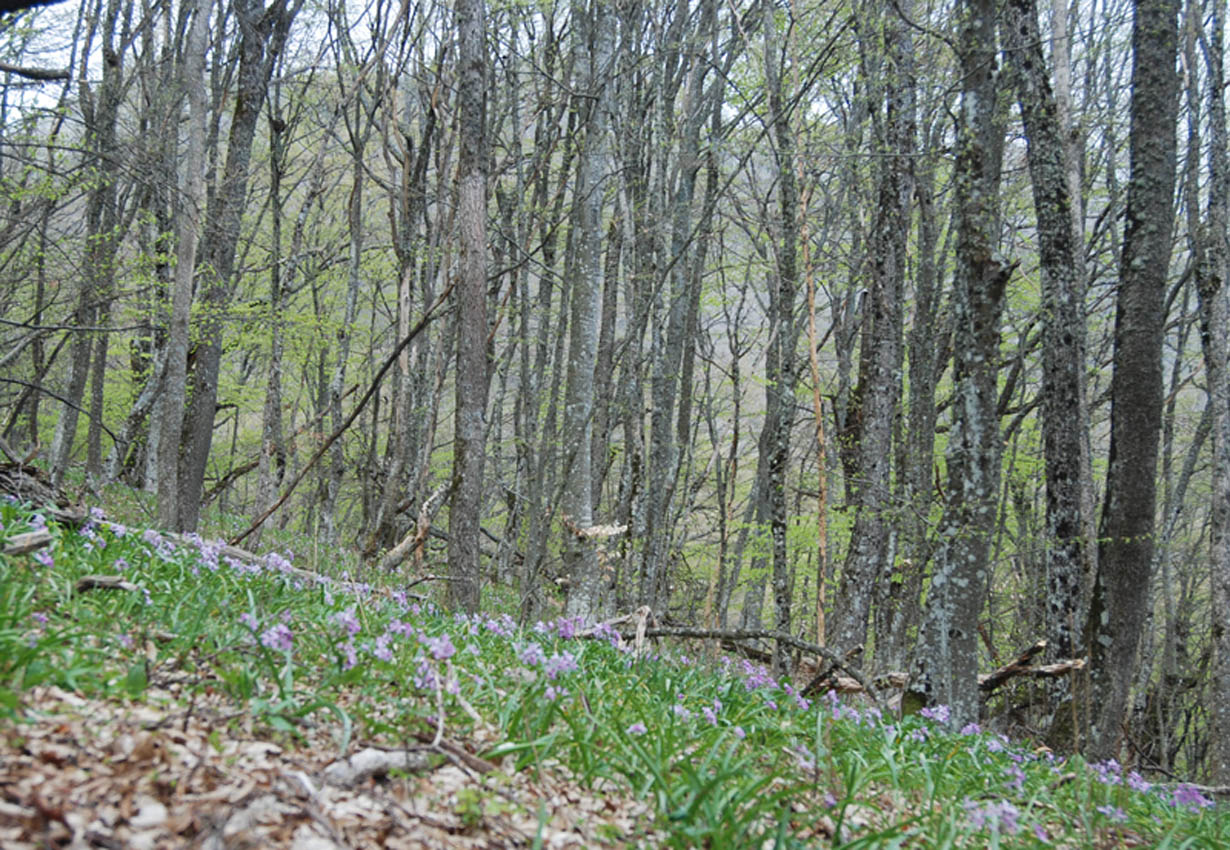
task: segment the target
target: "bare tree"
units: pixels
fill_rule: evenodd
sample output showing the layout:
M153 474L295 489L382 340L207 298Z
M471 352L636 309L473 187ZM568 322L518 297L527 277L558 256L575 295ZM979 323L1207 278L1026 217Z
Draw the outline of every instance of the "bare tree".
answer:
M155 421L160 429L156 443L158 520L164 528L177 528L181 511L178 471L180 459L180 441L186 392L185 383L189 341L189 317L204 195L205 141L208 107L205 88L205 57L208 40L210 3L196 0L189 12L190 21L182 65L181 84L185 90L188 110L187 151L185 161L185 184L177 227L176 263L164 374L150 381L163 389L158 394L159 411Z
M449 524L449 606L473 613L479 608L479 544L486 434L484 419L488 390L487 323L486 302L487 295L486 128L486 21L484 0L463 0L456 5L455 24L459 43L458 66L458 117L460 124L460 147L457 176L460 257L456 292L458 313L456 401L453 474Z
M977 627L985 597L1000 475L1000 435L997 399L997 369L1004 290L1014 268L1002 259L998 250L998 171L996 134L1004 132L994 119L997 90L995 0L964 0L960 7L959 55L962 91L957 133L957 158L954 175L957 222L957 262L952 299L954 318L954 411L947 452L948 491L922 632L916 651L908 704L948 704L954 727L977 721L979 712Z
M1080 619L1084 564L1084 526L1082 490L1082 454L1087 423L1072 412L1081 410L1084 357L1083 273L1073 227L1066 150L1055 98L1048 77L1035 0L1011 0L1001 24L1005 56L1013 77L1028 144L1028 161L1038 225L1043 291L1043 357L1042 422L1045 462L1047 532L1045 542L1047 652L1052 659L1073 658L1083 654L1077 624ZM1051 691L1060 697L1067 693L1065 678ZM1055 719L1070 719L1071 713L1060 708Z
M577 166L576 198L578 222L576 232L576 271L572 287L564 419L564 506L565 518L564 569L570 583L564 613L590 622L602 613L602 583L596 546L599 541L588 530L594 525L592 441L593 437L594 385L603 272L600 247L608 155L607 149L610 103L611 72L615 55L615 14L606 0L596 0L588 10L573 6L574 25L584 22L574 35L578 55L574 61L574 72L579 75L578 90L585 98L580 110L583 117L584 136Z
M1090 650L1092 718L1086 755L1096 759L1112 758L1118 752L1123 718L1148 600L1154 541L1156 474L1162 406L1161 345L1166 312L1164 302L1174 220L1172 205L1175 185L1178 84L1177 67L1178 0L1138 0L1134 4L1130 149L1131 159L1126 218L1115 319L1109 464L1099 536L1098 570L1086 628L1086 644Z

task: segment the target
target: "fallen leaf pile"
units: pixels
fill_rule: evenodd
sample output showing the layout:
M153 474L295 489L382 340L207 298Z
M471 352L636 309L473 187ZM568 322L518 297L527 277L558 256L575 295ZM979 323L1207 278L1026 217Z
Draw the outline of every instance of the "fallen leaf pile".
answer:
M26 720L4 728L0 749L0 846L8 850L43 848L158 848L334 850L338 848L484 848L541 847L658 846L663 836L651 832L652 810L619 789L588 789L570 781L565 771L548 765L514 774L467 751L462 743L441 740L395 749L360 743L339 755L331 730L321 725L308 729L308 740L285 746L255 737L243 717L199 698L188 705L174 689L148 691L142 704L89 699L52 687L28 692Z

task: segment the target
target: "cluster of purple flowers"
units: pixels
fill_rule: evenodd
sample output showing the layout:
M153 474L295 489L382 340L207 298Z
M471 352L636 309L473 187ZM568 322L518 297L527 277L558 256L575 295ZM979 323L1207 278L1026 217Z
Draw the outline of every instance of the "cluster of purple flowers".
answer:
M1006 800L989 801L980 803L967 799L962 803L973 830L989 829L993 833L1015 835L1019 830L1019 822L1020 812L1014 804Z

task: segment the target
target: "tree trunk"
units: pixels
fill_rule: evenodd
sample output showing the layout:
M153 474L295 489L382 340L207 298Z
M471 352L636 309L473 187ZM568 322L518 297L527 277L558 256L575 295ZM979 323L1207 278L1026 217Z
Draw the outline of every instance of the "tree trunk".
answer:
M1131 158L1126 220L1114 333L1114 368L1111 384L1111 433L1105 497L1099 535L1098 569L1086 629L1086 643L1090 650L1092 723L1086 756L1099 760L1115 757L1121 740L1123 719L1147 603L1154 543L1155 483L1162 404L1162 337L1165 320L1164 298L1170 257L1176 160L1177 76L1176 72L1178 0L1136 0L1133 27L1133 57L1130 146Z
M870 241L871 254L868 293L865 301L857 394L860 401L860 438L856 449L859 478L849 487L857 511L835 609L839 621L835 637L836 645L847 650L865 643L872 598L889 605L891 597L883 592L891 584L894 564L888 547L891 529L893 436L900 410L902 380L903 301L910 227L915 141L913 45L909 30L900 15L910 15L908 0L898 12L886 10L882 22L885 53L880 84L886 110L877 125L883 128L876 142L880 152L877 200ZM892 612L879 611L876 621L887 623ZM877 640L888 641L889 635L877 633Z
M260 0L236 0L235 13L240 26L239 69L222 180L207 205L200 273L202 278L198 288L205 311L190 378L192 395L184 418L183 452L179 473L178 530L194 531L198 524L205 473L214 429L222 349L223 313L232 299L235 258L247 196L252 143L274 63L285 45L291 23L304 0L272 0L266 9Z
M1081 473L1085 420L1073 412L1081 410L1084 355L1083 275L1073 228L1065 144L1046 67L1035 0L1011 0L1001 25L1005 56L1012 72L1028 144L1028 161L1038 227L1043 290L1042 308L1043 342L1042 430L1044 443L1047 533L1045 538L1046 606L1045 633L1049 661L1083 656L1077 624L1083 614L1081 607L1084 561L1084 527ZM1054 698L1067 695L1067 678L1060 677L1051 691ZM1070 707L1059 705L1055 719L1070 719Z
M1224 5L1216 2L1212 6L1212 25L1202 39L1207 70L1208 108L1208 158L1209 180L1206 221L1196 240L1196 275L1201 317L1201 337L1206 371L1208 406L1211 416L1213 469L1211 491L1210 574L1213 650L1212 680L1208 700L1211 719L1210 779L1215 784L1230 785L1230 630L1224 613L1230 610L1230 356L1226 333L1230 325L1230 285L1226 282L1230 269L1230 169L1224 89ZM1199 22L1198 14L1191 19L1193 27Z
M448 557L450 575L448 607L475 614L479 607L481 578L479 548L486 433L485 416L488 389L487 316L486 119L486 16L484 0L459 0L454 14L459 43L457 107L460 121L460 152L458 162L458 221L460 252L457 290L457 358L454 454L450 508Z
M189 342L189 320L202 207L204 203L204 152L208 107L205 89L205 57L208 41L208 16L210 4L204 0L195 0L183 61L182 85L187 97L189 123L184 195L177 225L176 263L164 371L149 380L162 388L156 403L160 408L150 429L157 427L156 452L158 521L161 527L169 529L178 527L183 508L178 478L180 466L180 437L184 419L186 370Z
M614 12L605 0L597 0L589 13L575 6L576 19L588 22L578 31L576 69L582 75L577 90L585 95L584 139L577 166L576 200L578 211L576 272L572 288L564 420L564 511L565 517L564 570L569 582L564 614L590 623L602 614L603 590L597 550L599 539L585 533L594 524L592 464L594 381L603 272L600 244L603 230L602 215L608 159L608 134L611 72L614 55Z
M948 445L948 500L940 525L935 567L926 604L927 614L917 651L905 706L948 704L954 729L979 719L977 628L985 597L1000 475L1000 433L997 409L997 373L1000 319L1005 288L1014 267L1005 265L998 252L998 172L995 109L997 90L994 0L964 0L962 10L959 50L962 91L954 178L957 210L957 262L952 305L955 318L953 426Z

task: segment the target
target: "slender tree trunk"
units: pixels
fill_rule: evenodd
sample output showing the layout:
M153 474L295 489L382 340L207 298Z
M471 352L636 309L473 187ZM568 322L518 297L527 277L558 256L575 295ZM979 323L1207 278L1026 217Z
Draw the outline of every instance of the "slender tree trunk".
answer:
M564 614L591 622L603 613L602 583L596 547L599 541L585 531L594 525L592 444L593 438L594 383L603 272L600 244L603 231L602 218L608 162L608 136L611 73L614 58L615 22L614 11L605 0L597 0L585 18L588 24L578 32L576 70L582 75L578 89L586 96L584 141L578 161L577 197L578 211L576 273L572 288L564 420L565 475L563 511L565 515L564 570L569 582ZM574 13L582 13L582 7L574 7Z
M158 428L156 443L156 481L159 524L164 528L177 528L181 514L181 491L178 480L180 464L180 436L184 420L186 368L189 342L189 319L193 290L193 282L204 195L205 140L208 111L205 88L205 57L208 41L208 16L211 5L205 0L194 0L184 56L181 84L186 93L188 109L188 124L184 195L177 224L176 260L164 371L151 377L151 383L162 388L155 403L159 408L150 429Z
M102 19L92 22L101 34L102 79L97 91L92 91L85 68L90 58L88 52L82 55L81 104L87 137L88 155L87 167L95 172L94 183L87 196L85 212L86 226L86 252L74 319L75 324L85 327L99 325L102 305L113 295L119 222L116 182L120 151L117 141L117 123L125 86L123 76L123 57L127 47L132 5L121 0L110 0L98 11ZM69 376L63 411L57 423L51 448L52 476L57 483L62 481L72 454L78 419L90 370L93 341L91 334L78 330L70 346ZM97 404L91 404L91 414L101 416L102 367L101 363L94 381ZM101 472L101 451L95 450L90 455L92 473ZM98 425L96 421L91 427L97 440Z
M190 377L191 394L184 420L184 450L180 465L178 519L175 526L181 530L194 530L198 524L205 473L213 434L221 362L223 326L222 314L233 296L233 275L237 248L247 196L252 143L274 63L286 43L290 25L304 0L272 0L266 9L261 0L240 0L235 9L240 31L237 85L221 184L209 196L202 245L199 293L206 309Z
M1131 158L1125 233L1116 308L1109 464L1099 538L1098 570L1086 630L1086 643L1090 650L1092 726L1086 755L1094 759L1114 758L1119 749L1124 714L1147 603L1154 543L1155 483L1162 404L1162 334L1165 322L1164 298L1171 248L1176 160L1178 0L1138 0L1134 5L1130 150Z
M995 109L997 90L995 0L966 0L961 4L960 63L962 89L955 174L957 217L957 263L952 305L955 317L953 425L948 444L948 500L939 529L940 538L927 603L927 615L915 656L915 671L907 693L906 706L948 704L955 729L979 719L977 624L985 599L1000 477L1000 432L997 409L997 372L1000 322L1005 288L1014 267L1004 265L998 252L998 173Z
M458 108L461 144L457 170L458 220L460 251L457 296L457 362L453 476L449 520L449 608L475 613L479 608L481 575L479 557L480 525L486 437L485 414L488 390L487 321L487 263L486 88L486 14L484 0L459 0L454 14L459 43L458 76Z
M893 436L900 409L902 378L903 303L913 192L913 157L915 150L913 40L900 14L910 15L909 2L902 3L901 14L885 10L882 25L886 51L881 81L885 110L880 126L878 195L872 228L869 285L865 308L857 394L860 399L860 439L857 447L859 479L850 486L856 507L855 521L835 609L839 616L835 644L847 651L865 642L872 598L878 599L886 609L893 601L889 594L894 566L889 547L891 523ZM877 611L877 622L888 623L892 611ZM877 640L888 642L889 635L877 633Z
M1084 526L1082 491L1082 448L1086 439L1084 420L1073 412L1081 410L1084 357L1083 274L1073 228L1065 144L1043 54L1035 0L1011 0L1001 24L1005 55L1014 80L1028 144L1028 160L1038 227L1043 288L1043 358L1042 425L1044 447L1047 530L1045 542L1047 656L1052 660L1072 658L1083 655L1077 624L1080 619L1084 562ZM1054 719L1071 720L1070 706L1059 705ZM1069 692L1062 676L1051 694L1061 698Z
M1208 111L1208 156L1209 184L1205 227L1197 238L1196 275L1201 317L1201 336L1206 372L1208 403L1211 418L1213 468L1210 540L1210 573L1213 649L1212 680L1209 692L1209 713L1212 719L1210 765L1210 777L1215 784L1230 785L1230 629L1224 613L1230 610L1230 356L1226 330L1230 327L1230 208L1230 168L1224 88L1225 7L1220 3L1212 3L1212 25L1201 37L1207 69ZM1194 28L1200 16L1191 14L1188 21Z
M765 367L766 391L766 417L761 439L762 464L766 469L762 498L772 543L772 580L775 630L789 633L791 624L792 580L787 549L788 510L786 488L795 405L796 355L798 332L794 318L797 289L797 260L800 208L794 157L794 137L781 74L783 52L778 41L780 37L773 20L775 8L766 4L764 26L766 84L778 190L779 238L775 253L775 273L770 277L770 338ZM779 642L774 649L773 668L778 672L784 671L785 662Z

